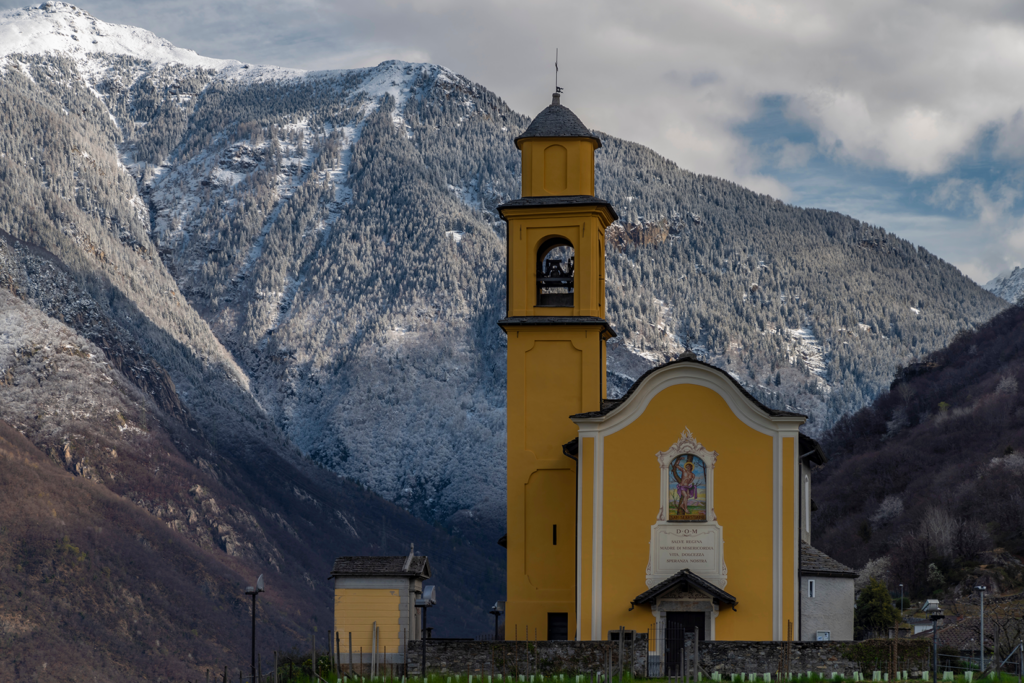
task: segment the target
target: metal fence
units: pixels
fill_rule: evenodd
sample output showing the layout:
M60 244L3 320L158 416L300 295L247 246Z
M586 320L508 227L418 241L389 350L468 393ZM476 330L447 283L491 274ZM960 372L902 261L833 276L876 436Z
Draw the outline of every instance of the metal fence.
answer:
M941 672L953 672L957 677L969 671L976 673L981 672L982 662L980 657L960 654L940 654L938 656L938 667ZM1015 676L1020 676L1024 671L1021 650L1019 646L1007 655L1001 657L997 656L986 656L984 663L986 671L998 671Z
M647 632L649 646L647 658L647 676L652 678L681 677L695 677L698 670L700 639L699 628L672 624L652 625Z

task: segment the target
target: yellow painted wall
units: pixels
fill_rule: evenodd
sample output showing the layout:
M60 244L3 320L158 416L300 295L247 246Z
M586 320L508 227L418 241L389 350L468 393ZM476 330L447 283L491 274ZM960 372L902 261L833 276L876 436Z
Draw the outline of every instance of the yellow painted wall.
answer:
M385 646L389 652L400 652L401 636L399 624L401 591L397 589L355 589L335 588L334 630L341 635L342 649L347 651L348 643L348 633L352 632L352 647L357 654L360 646L367 655L372 651L372 626L375 621L379 629L378 652L382 653Z
M580 614L579 631L581 640L589 640L592 620L591 598L593 587L592 575L593 567L592 557L593 553L593 517L592 513L594 501L593 491L594 471L594 438L581 438L579 448L579 467L581 471L580 481L579 506L582 513L580 517L580 584L579 588L580 600Z
M569 632L575 632L576 463L562 453L562 445L573 439L578 431L568 415L598 409L603 387L602 377L604 368L602 328L601 324L540 326L512 325L505 327L508 339L507 502L507 587L505 625L506 638L525 639L527 627L531 637L546 638L548 612L566 612L569 616ZM551 531L557 524L557 545Z
M522 197L540 196L595 195L594 169L594 152L598 145L597 140L586 138L530 138L518 141L522 154Z
M602 633L622 626L644 631L655 622L649 606L640 606L629 612L630 601L647 589L644 578L649 555L650 529L657 517L660 500L660 470L655 454L671 447L688 427L696 440L719 455L714 471L714 508L723 530L724 556L729 578L725 589L739 599L738 613L722 607L716 622L717 640L770 640L773 635L772 544L773 438L750 428L735 416L724 400L711 388L685 384L668 387L653 398L643 414L625 428L604 438L604 501Z

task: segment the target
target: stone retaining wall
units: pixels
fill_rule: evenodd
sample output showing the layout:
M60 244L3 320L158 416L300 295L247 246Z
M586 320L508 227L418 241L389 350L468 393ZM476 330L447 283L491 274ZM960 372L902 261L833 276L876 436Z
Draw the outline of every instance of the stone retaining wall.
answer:
M435 639L426 639L427 673L473 674L478 675L521 675L588 674L607 671L610 666L617 675L619 664L618 642L601 641L466 641ZM624 651L624 670L628 672L631 663L634 677L645 676L647 668L647 634L637 634L630 653L630 642L626 643ZM408 674L418 676L421 671L421 642L409 642Z
M786 642L738 641L717 641L712 642L700 642L698 650L702 671L707 674L718 672L724 675L735 673L773 673L773 679L778 669ZM811 673L828 676L835 672L845 677L852 677L853 671L861 671L860 666L845 657L844 650L848 644L840 641L795 641L790 643L789 671L795 674Z
M490 675L518 675L589 674L607 671L610 665L617 676L619 657L618 642L600 641L471 641L427 639L427 673ZM717 641L700 643L698 650L702 671L707 675L717 672L725 677L734 673L777 674L785 642ZM837 641L790 642L790 673L801 674L808 672L828 676L834 672L848 678L862 667L845 657L844 651L848 643ZM631 651L625 650L626 670L631 662L634 677L660 676L663 672L661 658L648 651L647 634L639 633ZM421 643L409 642L408 674L419 676L421 669ZM692 662L692 640L687 638L687 650Z

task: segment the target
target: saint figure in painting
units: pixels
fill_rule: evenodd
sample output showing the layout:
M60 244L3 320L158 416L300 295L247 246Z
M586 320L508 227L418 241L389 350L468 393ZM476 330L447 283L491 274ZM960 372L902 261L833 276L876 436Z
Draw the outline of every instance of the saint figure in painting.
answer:
M706 521L705 503L706 499L706 492L703 460L693 455L687 455L676 458L672 463L671 470L673 487L670 504L670 521Z

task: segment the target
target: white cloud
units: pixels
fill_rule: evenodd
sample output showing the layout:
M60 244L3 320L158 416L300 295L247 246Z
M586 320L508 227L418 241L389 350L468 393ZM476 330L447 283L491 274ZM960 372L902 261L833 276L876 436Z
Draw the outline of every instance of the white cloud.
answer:
M472 0L387 0L371 3L312 0L285 3L231 0L148 2L99 0L87 9L108 20L138 23L203 54L308 68L366 65L385 57L437 61L489 86L525 114L542 108L553 83L553 49L560 46L566 98L590 126L643 142L692 169L738 178L749 173L734 127L755 115L758 98L775 93L793 98L791 113L813 127L825 147L857 162L924 176L944 172L987 126L1002 125L1002 150L1024 149L1019 112L1024 98L1024 20L1019 2L945 2L868 0L855 3L822 3L811 0L703 0L627 3L599 0L588 3L527 0L515 3Z
M815 146L808 143L802 143L794 144L787 141L783 140L779 150L777 166L781 169L787 169L800 168L806 166L815 153Z
M947 174L976 150L985 132L995 132L995 152L1007 159L1024 158L1024 5L1017 0L865 0L835 4L811 0L648 0L643 2L556 0L380 0L376 1L296 0L94 0L84 8L104 20L139 25L203 55L313 69L365 66L389 58L438 62L492 89L520 112L531 115L544 107L553 88L553 50L560 47L564 101L591 127L647 145L695 172L717 175L784 198L791 192L782 181L766 175L760 159L737 127L756 118L764 96L780 96L789 103L786 115L813 130L818 148L837 164L896 171L917 179ZM991 192L969 199L1002 247L1010 244L1006 196ZM775 164L779 170L797 168L811 158L803 145L784 146ZM0 0L0 7L22 3Z

